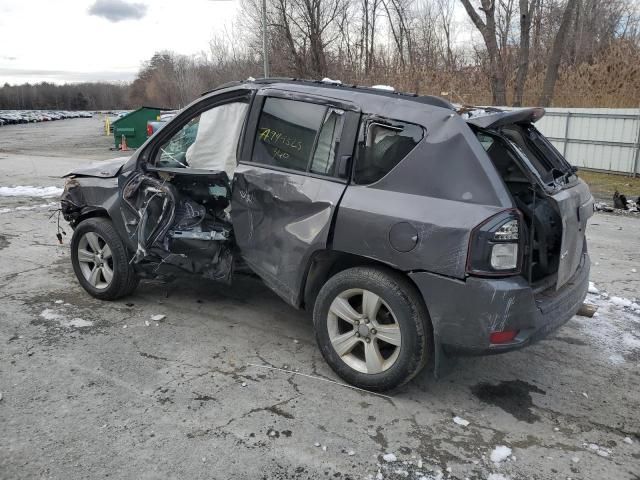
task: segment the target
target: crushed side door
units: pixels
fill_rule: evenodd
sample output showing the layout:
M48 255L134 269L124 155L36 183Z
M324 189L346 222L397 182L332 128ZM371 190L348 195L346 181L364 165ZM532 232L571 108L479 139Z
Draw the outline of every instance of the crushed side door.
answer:
M248 92L236 91L220 99L214 98L193 106L160 131L143 154L136 170L121 186L123 204L122 217L130 238L135 240L135 253L133 259L138 269L156 274L180 270L201 275L214 280L229 282L233 271L235 249L232 228L228 210L231 196L230 182L226 171L236 165L236 149L243 130L250 99Z

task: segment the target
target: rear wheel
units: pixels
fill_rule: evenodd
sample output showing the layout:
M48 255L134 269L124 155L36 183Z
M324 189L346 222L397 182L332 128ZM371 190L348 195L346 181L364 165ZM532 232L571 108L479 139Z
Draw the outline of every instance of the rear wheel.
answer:
M406 383L418 373L428 361L431 342L431 330L428 315L419 294L409 281L395 272L369 267L357 267L338 273L323 286L317 298L314 310L314 324L318 343L323 356L336 373L350 383L361 388L377 391L389 390Z
M104 218L90 218L80 223L74 231L71 243L71 255L74 271L81 285L88 293L97 298L105 300L113 300L127 295L133 292L137 286L139 279L132 266L126 249L110 221Z

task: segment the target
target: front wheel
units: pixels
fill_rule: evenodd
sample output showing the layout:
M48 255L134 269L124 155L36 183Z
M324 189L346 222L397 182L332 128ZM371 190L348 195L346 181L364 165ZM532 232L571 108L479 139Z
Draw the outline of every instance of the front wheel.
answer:
M81 285L88 293L97 298L105 300L113 300L127 295L133 292L137 286L139 279L130 263L126 248L110 221L104 218L91 218L81 222L74 231L71 243L71 258L74 271Z
M427 311L418 292L408 280L395 272L369 267L358 267L343 271L330 278L320 291L314 307L314 323L317 341L324 358L338 375L354 386L375 391L390 390L411 380L428 362L431 343L431 329Z

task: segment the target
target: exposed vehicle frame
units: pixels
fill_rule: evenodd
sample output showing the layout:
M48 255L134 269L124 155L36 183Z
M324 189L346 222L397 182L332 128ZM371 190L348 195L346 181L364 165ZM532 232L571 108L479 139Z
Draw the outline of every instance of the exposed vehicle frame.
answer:
M515 350L538 340L574 316L587 293L589 266L584 231L594 203L587 186L575 174L575 170L532 125L545 113L541 108L509 112L476 109L459 112L445 100L365 88L281 79L230 83L204 95L180 112L127 160L119 159L69 173L61 209L75 231L72 246L74 268L82 286L97 298L114 299L132 292L139 277L187 271L229 283L238 264L245 264L290 305L312 311L319 347L332 368L347 381L364 388L385 390L409 381L427 363L436 369L446 353L486 354ZM230 104L245 104L246 112L239 127L232 171L190 168L183 157L174 158L165 147L178 135L189 135L189 125L204 112ZM272 116L271 105L295 105L285 129L306 109L322 108L324 122L308 143L286 135L288 148L309 151L304 170L260 161L261 151L286 155L272 144L263 123ZM331 115L333 123L331 169L318 173L313 166L324 126Z

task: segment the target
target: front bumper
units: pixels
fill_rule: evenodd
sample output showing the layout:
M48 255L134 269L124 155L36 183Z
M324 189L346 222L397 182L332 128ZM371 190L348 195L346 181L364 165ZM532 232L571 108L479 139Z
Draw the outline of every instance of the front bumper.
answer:
M427 306L434 329L435 338L447 353L464 354L486 354L506 352L526 346L543 338L573 317L583 303L588 290L590 263L586 250L574 275L557 291L553 287L537 294L522 277L495 279L469 277L464 281L425 272L416 272L409 274L420 290ZM513 341L505 344L491 344L489 339L491 332L514 330L519 332Z

